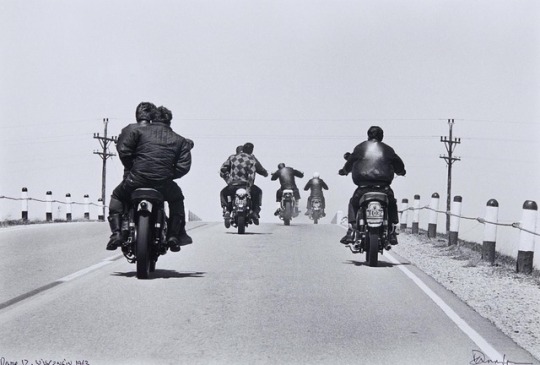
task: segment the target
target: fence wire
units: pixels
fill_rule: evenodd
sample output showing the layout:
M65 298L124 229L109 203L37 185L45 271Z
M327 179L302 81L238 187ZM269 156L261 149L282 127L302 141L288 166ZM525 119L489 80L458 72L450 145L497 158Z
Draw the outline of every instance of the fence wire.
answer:
M522 227L520 222L506 223L492 222L480 217L469 217L458 215L448 211L443 211L434 209L428 206L418 208L412 207L402 210L398 210L399 214L400 213L411 210L411 211L427 209L435 212L456 217L467 220L473 220L478 222L482 224L490 224L499 226L503 226L515 228L522 231L532 234L536 236L540 236L540 233L529 230Z
M3 199L17 201L24 201L22 200L41 202L46 203L50 202L51 203L57 203L66 205L70 204L79 205L90 205L98 207L107 206L90 202L86 203L76 202L71 202L69 203L65 201L51 200L45 200L33 198L15 198L3 196L0 196L0 199Z

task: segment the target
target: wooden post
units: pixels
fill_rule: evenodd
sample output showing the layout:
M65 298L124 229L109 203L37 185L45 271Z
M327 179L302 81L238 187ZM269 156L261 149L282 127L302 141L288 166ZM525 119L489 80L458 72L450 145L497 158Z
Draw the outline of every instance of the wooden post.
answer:
M89 195L87 194L85 195L84 196L84 217L85 219L89 219L90 218L89 209Z
M71 222L72 220L72 208L71 197L70 193L67 193L66 196L66 221Z
M458 235L461 216L462 202L462 196L455 196L452 203L451 208L450 226L449 235L449 245L453 245L457 244L458 240Z
M52 193L51 191L47 191L46 194L46 221L48 222L52 222L53 218L52 211Z
M428 230L428 238L435 238L437 234L437 224L438 212L437 212L439 205L439 194L437 193L433 193L431 198L430 207L431 208L429 217Z
M413 214L412 229L412 233L414 234L418 234L419 232L419 225L420 205L420 195L416 195L414 196L413 207Z
M487 202L486 213L485 213L484 234L484 238L482 248L482 259L489 262L492 266L495 262L496 244L497 226L498 220L498 213L499 205L496 199L492 199Z
M26 187L24 187L23 186L21 195L22 207L22 219L23 221L27 221L28 219L28 192Z
M401 222L400 227L400 229L404 230L407 228L408 216L408 207L409 209L408 203L408 199L402 199L402 203L401 210L402 210L400 222Z
M523 213L520 228L525 229L520 231L520 238L517 258L516 271L528 274L531 274L533 270L534 248L534 235L523 230L534 232L536 227L536 220L538 208L536 202L528 200L523 205Z

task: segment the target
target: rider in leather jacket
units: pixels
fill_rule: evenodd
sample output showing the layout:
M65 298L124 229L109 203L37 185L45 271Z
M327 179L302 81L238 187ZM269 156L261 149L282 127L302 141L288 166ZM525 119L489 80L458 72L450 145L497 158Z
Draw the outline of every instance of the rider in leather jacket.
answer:
M395 226L399 221L398 216L397 203L393 191L390 187L395 174L404 176L406 172L404 164L402 160L395 152L393 148L382 142L384 134L382 128L375 126L371 126L368 131L368 140L363 142L356 146L353 152L348 156L347 161L344 166L339 172L340 175L346 175L351 172L354 183L358 186L349 202L348 217L350 227L347 234L339 241L344 244L350 244L353 240L353 232L352 228L356 228L356 217L359 207L359 200L362 195L369 191L378 191L385 192L389 198L389 220L394 226L389 237L390 243L394 245L398 243L395 231Z
M310 179L304 188L305 191L310 190L310 196L308 197L306 211L305 215L309 215L309 211L311 207L311 202L313 197L319 198L321 202L322 214L322 218L326 215L324 211L325 207L325 200L323 190L328 190L328 186L320 176L318 172L315 172L312 179Z
M280 206L283 190L288 189L293 190L294 197L297 202L295 209L295 215L298 215L299 211L298 207L298 203L300 199L300 195L299 190L296 185L295 177L304 178L304 173L295 169L291 167L287 167L283 162L278 165L278 170L272 174L271 179L273 181L279 178L280 186L276 193L276 202L278 203L278 207L274 215L279 215L281 209Z

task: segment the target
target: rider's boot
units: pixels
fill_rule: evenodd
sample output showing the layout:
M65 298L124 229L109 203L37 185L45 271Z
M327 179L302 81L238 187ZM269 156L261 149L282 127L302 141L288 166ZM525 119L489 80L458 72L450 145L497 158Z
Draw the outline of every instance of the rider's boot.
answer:
M169 247L172 252L176 252L180 251L180 246L191 244L193 242L191 237L186 233L185 226L185 216L181 215L170 216L169 223L169 237L167 241Z
M108 217L110 228L112 233L105 249L113 251L120 247L124 241L123 239L121 230L122 226L122 218L121 214L113 214Z
M391 230L389 234L389 241L391 245L397 245L398 243L397 237L398 233L397 234L396 229L397 225L393 224Z
M254 208L252 212L251 213L250 217L252 221L255 225L259 225L259 221L260 215L259 216L260 208Z
M224 224L226 228L230 228L231 224L230 217L230 213L226 206L223 206L223 212Z
M341 238L340 243L344 244L345 245L350 245L348 244L354 243L355 239L354 238L354 230L352 224L349 224L349 227L347 231L346 235Z
M279 215L281 211L281 203L279 202L277 202L277 208L274 214L275 216L279 216Z

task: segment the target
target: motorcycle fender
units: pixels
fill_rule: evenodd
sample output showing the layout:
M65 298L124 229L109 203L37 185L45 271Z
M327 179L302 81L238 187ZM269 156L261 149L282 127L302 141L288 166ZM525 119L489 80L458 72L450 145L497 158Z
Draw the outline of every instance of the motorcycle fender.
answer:
M153 206L151 202L146 200L141 200L143 201L139 202L137 209L137 211L146 211L151 212L153 208Z

